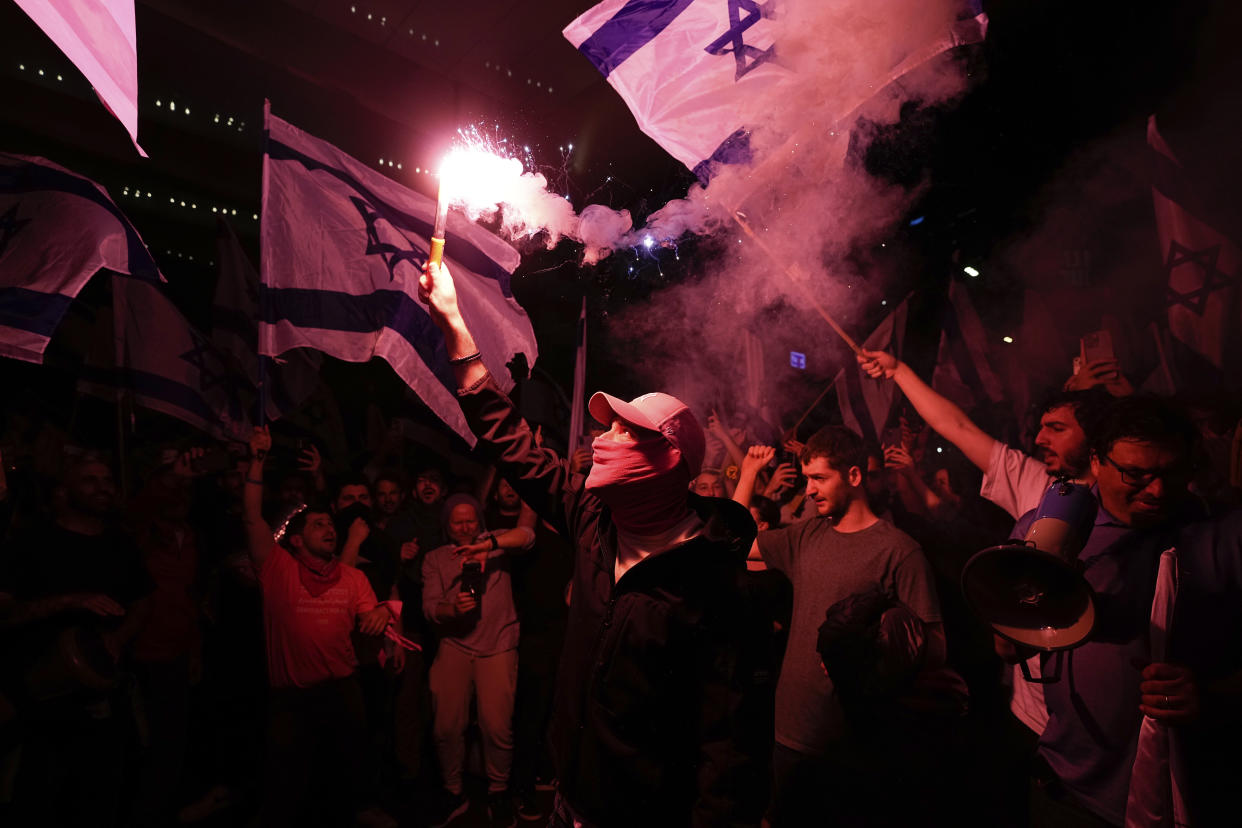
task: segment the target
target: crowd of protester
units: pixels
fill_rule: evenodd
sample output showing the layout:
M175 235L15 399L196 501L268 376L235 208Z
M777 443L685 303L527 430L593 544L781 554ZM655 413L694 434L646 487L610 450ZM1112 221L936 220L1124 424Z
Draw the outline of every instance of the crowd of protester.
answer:
M448 344L464 413L480 440L473 477L432 448L412 445L333 470L309 444L294 458L272 450L273 425L228 448L194 440L167 448L127 499L120 495L113 460L44 436L43 423L13 420L0 470L0 657L0 819L11 825L759 825L879 825L1096 826L1130 824L1138 734L1145 718L1171 730L1193 825L1233 824L1242 723L1242 546L1236 410L1134 393L1117 371L1088 373L1046 397L1031 444L1015 448L991 436L889 353L863 352L862 370L901 389L900 422L875 446L841 425L799 436L738 409L697 412L659 392L628 401L596 394L585 448L565 459L541 443L478 361L445 270L426 274L423 288ZM975 551L1026 534L1044 492L1065 477L1090 486L1100 510L1078 560L1095 597L1096 629L1055 681L1038 682L1047 659L994 635L962 599L961 572ZM1147 629L1160 553L1173 547L1179 556L1177 605L1166 658L1153 658Z

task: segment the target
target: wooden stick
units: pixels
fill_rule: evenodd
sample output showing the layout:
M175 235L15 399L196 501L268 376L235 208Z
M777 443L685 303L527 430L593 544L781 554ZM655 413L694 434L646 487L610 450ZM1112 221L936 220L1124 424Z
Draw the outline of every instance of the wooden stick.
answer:
M781 267L792 282L802 289L804 295L821 316L856 355L862 355L862 351L856 342L827 311L810 291L792 266L783 263ZM772 262L780 261L769 245L755 233L742 213L735 210L730 213L741 228L764 252Z
M824 398L835 386L836 380L835 379L823 390L806 411L802 414L793 427L794 440L797 438L797 431L800 426L817 407Z

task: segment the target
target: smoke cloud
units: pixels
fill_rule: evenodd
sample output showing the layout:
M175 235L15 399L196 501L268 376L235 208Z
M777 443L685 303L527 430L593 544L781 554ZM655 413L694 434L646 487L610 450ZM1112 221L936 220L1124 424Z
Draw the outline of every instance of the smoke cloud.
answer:
M614 350L636 354L635 390L676 390L702 414L738 380L737 348L740 331L756 330L768 350L767 365L778 365L786 357L771 355L795 341L829 377L841 355L829 327L808 311L807 291L848 325L863 297L876 298L874 265L854 254L885 232L918 192L918 185L895 186L868 175L856 158L869 136L859 123L878 128L897 123L906 104L933 106L962 94L967 82L956 55L946 51L963 8L962 0L787 0L772 21L777 61L789 74L779 92L752 101L739 115L749 127L753 163L719 167L706 185L694 185L685 198L668 202L635 229L630 214L592 204L576 216L566 200L547 192L543 176L526 172L523 186L502 202L505 231L527 237L545 231L549 246L566 237L584 244L583 263L594 264L614 250L671 246L687 234L719 236L718 254L698 262L704 270L691 283L660 290L648 303L609 317ZM801 376L785 407L801 405L819 392ZM734 217L743 214L762 243L743 234ZM797 281L785 275L790 266L798 272Z

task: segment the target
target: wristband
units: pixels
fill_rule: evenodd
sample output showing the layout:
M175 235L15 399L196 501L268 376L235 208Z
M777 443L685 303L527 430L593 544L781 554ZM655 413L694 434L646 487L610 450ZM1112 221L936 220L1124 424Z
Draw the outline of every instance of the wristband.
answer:
M490 534L489 538L491 542L491 550L494 551L500 548L497 538L494 534Z
M481 352L476 350L475 352L466 356L452 359L449 360L449 364L454 366L463 365L475 361L481 360Z
M258 479L247 477L246 482L257 485L263 485L263 479Z

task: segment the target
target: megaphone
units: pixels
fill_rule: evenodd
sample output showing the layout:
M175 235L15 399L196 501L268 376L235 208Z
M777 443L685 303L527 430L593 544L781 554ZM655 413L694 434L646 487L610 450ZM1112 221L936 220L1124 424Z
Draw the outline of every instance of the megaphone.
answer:
M1042 684L1060 680L1061 654L1085 642L1095 625L1095 594L1077 567L1077 556L1092 530L1098 507L1095 497L1087 486L1058 480L1044 494L1025 539L986 548L973 556L964 567L961 578L963 594L970 608L997 634L1018 646L1044 653L1057 653L1050 672L1041 677L1032 677L1025 661L1021 662L1024 679Z

